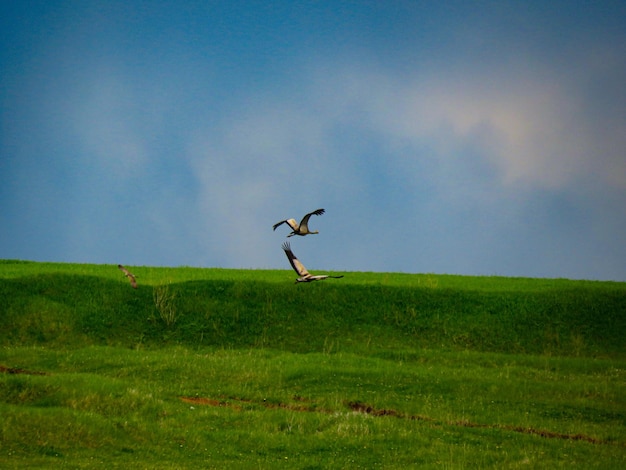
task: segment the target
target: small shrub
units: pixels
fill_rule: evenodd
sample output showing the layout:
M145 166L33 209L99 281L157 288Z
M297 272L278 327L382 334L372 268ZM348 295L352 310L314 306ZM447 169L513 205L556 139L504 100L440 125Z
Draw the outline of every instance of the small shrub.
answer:
M170 284L160 285L155 287L153 291L153 298L156 309L159 313L160 317L168 327L173 325L176 321L178 317L178 313L174 304L175 293L170 290Z

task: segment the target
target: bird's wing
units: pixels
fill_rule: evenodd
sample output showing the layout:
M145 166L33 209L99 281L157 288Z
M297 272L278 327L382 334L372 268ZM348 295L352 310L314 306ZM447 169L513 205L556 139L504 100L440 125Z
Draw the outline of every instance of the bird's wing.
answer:
M276 230L277 227L284 223L287 223L292 229L293 230L297 230L298 228L298 226L295 220L293 219L287 219L282 221L281 221L273 225L273 230Z
M318 209L314 211L305 215L300 223L300 228L305 230L306 232L308 229L308 224L309 218L313 215L321 215L326 211L323 209Z
M314 280L323 280L329 278L333 278L337 279L339 278L343 278L343 275L338 276L328 275L316 275L314 276L310 276L309 279Z
M118 267L129 280L132 287L136 289L137 288L137 284L135 276L123 266L120 264L118 264Z
M284 221L281 221L273 225L273 230L277 230L275 229L282 224L287 222L287 220L282 220Z
M301 262L299 261L291 250L289 242L284 242L282 247L286 254L290 263L294 270L298 275L302 277L309 276L310 274Z

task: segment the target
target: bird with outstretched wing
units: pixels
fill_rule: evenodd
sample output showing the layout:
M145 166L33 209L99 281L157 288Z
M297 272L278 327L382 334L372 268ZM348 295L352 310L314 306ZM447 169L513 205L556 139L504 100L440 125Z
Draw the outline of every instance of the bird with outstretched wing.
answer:
M129 280L130 284L133 288L137 289L138 287L136 280L136 277L127 269L122 265L118 263L118 267L122 272Z
M279 222L273 225L273 230L276 230L277 227L284 223L288 224L291 227L292 231L287 237L290 237L295 235L304 236L310 234L318 234L318 231L309 231L308 224L309 220L312 215L322 215L326 211L322 208L309 213L304 216L299 224L297 223L295 219L286 219Z
M296 282L309 282L327 279L328 278L342 278L343 275L338 276L326 275L311 275L302 263L300 262L291 249L289 242L285 242L282 246L291 265L294 270L300 277L296 279Z

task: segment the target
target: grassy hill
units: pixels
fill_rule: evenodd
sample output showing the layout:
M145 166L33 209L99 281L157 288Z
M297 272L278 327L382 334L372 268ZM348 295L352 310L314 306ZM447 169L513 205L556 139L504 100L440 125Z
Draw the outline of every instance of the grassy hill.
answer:
M131 267L140 287L133 289L116 266L7 261L0 261L0 410L6 418L2 427L0 465L9 468L64 465L69 468L122 466L126 468L358 468L405 468L413 466L550 467L608 468L626 461L626 398L626 283L445 275L347 272L344 278L297 286L291 271Z
M437 348L514 353L550 354L572 356L624 357L626 353L626 287L625 283L372 273L346 273L346 278L303 285L293 285L294 274L288 271L273 271L132 267L138 277L139 289L133 290L116 266L97 266L6 262L0 265L0 296L5 299L0 320L0 340L5 344L75 346L90 344L132 347L174 344L231 348L265 347L294 352L317 352L329 349L382 354L417 348Z

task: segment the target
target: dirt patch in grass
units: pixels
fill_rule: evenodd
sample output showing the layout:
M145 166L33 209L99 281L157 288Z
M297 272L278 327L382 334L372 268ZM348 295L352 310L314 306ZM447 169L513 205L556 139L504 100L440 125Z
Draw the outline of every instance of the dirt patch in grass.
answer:
M392 417L429 422L440 425L457 426L471 428L482 428L499 429L521 433L535 435L545 438L560 439L589 442L595 444L617 444L626 447L626 443L620 443L599 439L583 434L568 434L526 427L507 425L475 423L464 420L449 422L443 422L427 416L406 414L394 409L378 409L365 403L356 401L346 403L347 408L354 412L361 413L377 417ZM259 401L241 398L223 397L216 399L204 397L180 397L181 401L192 404L222 407L228 407L233 409L242 410L245 404L267 408L280 409L286 409L294 411L309 412L334 413L334 411L317 407L314 403L301 397L297 396L293 399L298 403L290 403Z
M12 368L1 365L0 366L0 373L13 374L37 375L49 375L45 372L37 371L31 371L19 368Z
M525 427L509 425L499 425L476 423L470 422L466 420L458 420L460 421L440 423L442 424L466 427L471 428L483 428L500 429L522 433L537 435L546 438L564 439L585 441L596 444L605 444L610 442L582 434L567 434ZM347 405L354 411L365 413L374 416L394 416L407 419L436 422L433 418L417 415L408 415L400 413L395 410L380 409L376 409L366 404L359 402L351 402Z

